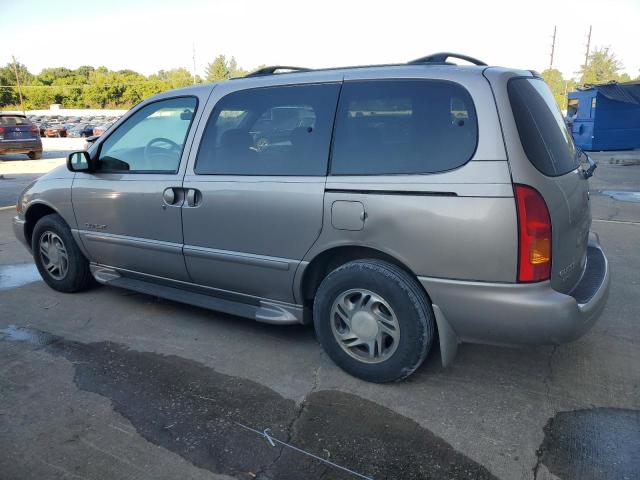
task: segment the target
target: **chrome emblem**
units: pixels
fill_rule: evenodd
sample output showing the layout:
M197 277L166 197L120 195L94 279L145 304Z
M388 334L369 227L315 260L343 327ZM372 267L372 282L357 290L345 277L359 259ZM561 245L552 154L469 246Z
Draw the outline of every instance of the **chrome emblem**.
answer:
M575 268L575 262L571 262L571 263L562 269L558 272L559 275L563 281L566 281L571 273Z
M86 223L84 224L87 229L102 230L106 230L107 226L108 225L102 224L98 224Z

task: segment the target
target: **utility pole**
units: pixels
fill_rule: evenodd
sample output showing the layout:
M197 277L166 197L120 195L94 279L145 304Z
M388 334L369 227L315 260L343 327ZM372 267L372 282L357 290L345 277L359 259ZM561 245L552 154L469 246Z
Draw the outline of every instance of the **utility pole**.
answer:
M193 42L192 45L192 49L193 57L192 55L193 63L193 84L196 84L196 65L195 46L195 42Z
M554 26L554 33L553 33L551 49L550 60L549 70L553 69L553 63L555 47L556 39L557 26Z
M19 78L15 56L12 56L14 73L16 78L16 82L18 90L21 106L22 111L26 116L26 113L24 107L23 99L21 89Z
M592 25L590 25L587 41L585 58L583 74L583 75L581 80L583 84L585 82L587 66L588 66L588 62L590 50L590 46L592 30Z

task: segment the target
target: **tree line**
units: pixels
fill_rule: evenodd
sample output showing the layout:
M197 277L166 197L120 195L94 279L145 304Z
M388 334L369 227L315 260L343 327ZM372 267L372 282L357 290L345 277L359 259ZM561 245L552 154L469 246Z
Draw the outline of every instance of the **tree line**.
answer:
M248 71L239 67L234 57L228 58L220 54L215 60L207 65L204 78L193 74L184 68L165 70L146 76L132 70L110 70L105 67L82 66L76 69L70 69L63 67L46 68L36 75L31 73L24 64L8 64L0 69L0 108L21 110L20 91L25 110L48 108L52 104L61 104L63 108L114 108L127 109L148 97L168 90L206 82L213 82L246 75ZM21 88L19 92L18 81Z
M199 83L219 81L246 75L248 71L238 66L234 57L228 58L224 55L219 55L206 67L204 78L193 74L184 68L165 70L146 76L132 70L113 71L103 67L82 66L74 70L63 67L46 68L36 75L32 74L25 65L18 63L0 67L0 109L22 109L16 81L16 72L21 86L24 108L28 110L46 108L51 104L60 104L65 108L116 108L127 109L148 97L164 91ZM589 56L587 64L573 78L565 79L557 68L544 70L542 75L549 85L560 108L566 109L566 93L583 84L632 80L629 75L621 72L623 65L608 47L594 49Z

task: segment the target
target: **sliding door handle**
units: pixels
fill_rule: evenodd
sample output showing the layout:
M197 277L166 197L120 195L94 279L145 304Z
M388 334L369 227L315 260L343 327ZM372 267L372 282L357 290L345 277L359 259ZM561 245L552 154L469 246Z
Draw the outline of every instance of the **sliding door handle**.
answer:
M199 190L195 189L187 189L186 196L186 201L188 206L190 207L194 207L199 206L202 200L202 194Z

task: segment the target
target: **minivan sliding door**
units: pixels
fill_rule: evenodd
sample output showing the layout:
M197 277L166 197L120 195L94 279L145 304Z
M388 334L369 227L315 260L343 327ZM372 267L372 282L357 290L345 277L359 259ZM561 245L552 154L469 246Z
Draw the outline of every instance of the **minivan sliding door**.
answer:
M324 193L332 127L340 86L339 82L320 83L288 86L284 85L234 90L233 81L225 87L218 86L214 92L216 103L204 129L197 156L184 179L184 189L195 193L183 206L184 254L189 275L195 283L225 291L293 303L292 283L297 267L318 236L322 227Z

